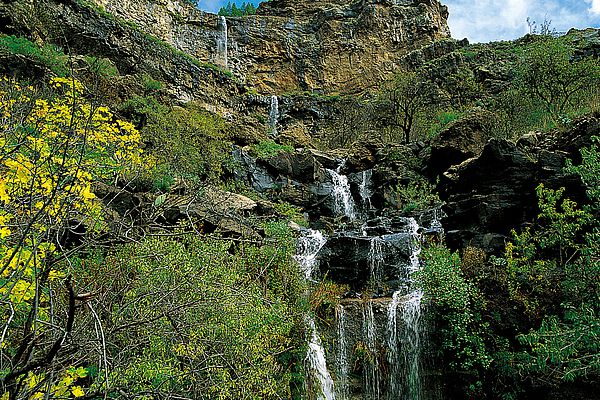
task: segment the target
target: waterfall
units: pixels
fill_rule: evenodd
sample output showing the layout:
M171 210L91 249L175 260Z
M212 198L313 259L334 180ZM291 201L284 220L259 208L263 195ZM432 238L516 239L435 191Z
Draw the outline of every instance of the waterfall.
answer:
M380 376L377 346L376 325L373 310L373 305L371 301L367 301L364 305L363 310L363 336L365 340L366 349L366 353L364 361L364 374L365 390L367 399L374 400L380 399Z
M334 400L335 398L333 381L327 367L324 350L319 337L314 320L310 317L306 318L310 333L310 337L306 359L308 369L318 383L320 387L313 392L317 395L317 400Z
M273 136L277 136L278 132L277 130L277 126L279 118L279 106L278 97L274 95L271 98L269 117L269 124L271 131L271 135Z
M296 256L294 257L299 264L306 280L311 280L315 268L318 264L317 258L318 253L325 244L327 240L319 230L306 229L302 231L302 235L298 241L298 248Z
M228 68L228 30L227 21L225 16L219 16L219 23L221 30L221 38L217 40L217 44L218 52L221 56L223 60L224 66L226 68Z
M362 200L363 206L365 210L369 210L371 208L372 184L371 179L372 181L372 170L366 170L362 172L362 178L360 186L360 195Z
M397 312L400 301L400 292L396 291L393 295L390 303L388 309L386 333L387 335L387 359L389 366L389 376L388 399L393 400L400 399L401 393L401 387L398 378L401 374L399 361L400 351L398 344Z
M405 268L409 283L409 293L405 294L406 288L395 291L388 307L387 324L386 330L388 351L387 356L390 372L389 376L388 399L393 400L402 398L408 400L420 400L422 391L420 378L421 354L420 338L421 332L420 325L422 290L410 288L413 282L412 275L420 269L419 255L421 250L419 243L419 226L415 219L410 217L408 227L408 243L410 250L409 260ZM398 314L400 314L402 325L400 330L398 324Z
M346 332L346 311L341 303L336 308L337 320L337 354L336 361L337 389L336 393L339 400L347 400L349 395L348 378L350 367L350 363L348 357L348 346Z
M383 273L382 268L384 261L384 254L383 249L384 241L381 237L377 236L370 239L369 260L369 266L371 279L377 284L381 283L383 277Z
M316 395L318 400L335 400L334 383L328 370L325 356L325 352L318 334L316 325L314 320L311 316L306 316L306 323L309 334L308 346L306 358L307 380L307 391ZM298 246L297 253L294 257L298 263L303 273L306 280L311 280L315 268L318 264L317 255L327 241L323 234L319 230L303 229L302 234L298 241Z
M421 301L423 294L419 289L410 294L408 299L403 302L400 310L404 326L403 335L403 380L406 386L405 387L406 398L413 400L420 400L422 390L420 364L421 357L420 334Z
M348 177L339 173L343 166L343 162L335 171L328 169L327 170L332 179L333 186L334 208L335 213L339 215L344 215L351 220L356 220L355 204L351 192Z

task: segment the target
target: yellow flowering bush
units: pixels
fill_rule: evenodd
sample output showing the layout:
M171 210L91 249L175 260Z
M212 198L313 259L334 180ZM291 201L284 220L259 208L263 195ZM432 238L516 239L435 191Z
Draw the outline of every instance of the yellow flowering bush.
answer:
M79 235L102 232L104 225L102 204L93 192L93 183L100 181L114 181L130 173L141 164L140 135L131 123L119 119L106 108L86 99L85 89L81 83L71 78L52 78L45 89L26 86L7 78L0 78L0 301L8 312L0 314L1 331L0 348L16 354L18 347L27 346L32 355L46 351L37 342L45 337L53 339L53 324L37 324L50 318L50 290L53 282L65 276L65 272L55 269L56 261L66 255L65 238L74 233ZM83 390L72 385L76 379L67 372L44 374L43 364L30 369L31 361L14 356L12 366L1 365L0 382L8 395L18 387L23 391L29 391L29 384L16 384L15 372L24 371L18 379L30 382L37 380L48 381L40 398L47 392L55 393L71 391L73 397L83 396ZM33 399L38 391L32 389L28 396Z

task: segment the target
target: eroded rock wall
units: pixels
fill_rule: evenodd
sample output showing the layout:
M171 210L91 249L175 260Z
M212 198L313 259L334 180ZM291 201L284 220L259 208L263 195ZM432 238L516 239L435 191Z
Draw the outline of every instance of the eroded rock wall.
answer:
M226 68L264 94L303 90L350 93L370 88L398 68L402 56L438 39L450 37L447 23L448 9L435 0L360 0L293 2L286 0L277 0L262 4L257 15L236 18L227 16L227 56L225 56L225 27L221 18L216 15L200 11L178 0L92 0L112 14L134 23L147 32L204 62L210 62Z

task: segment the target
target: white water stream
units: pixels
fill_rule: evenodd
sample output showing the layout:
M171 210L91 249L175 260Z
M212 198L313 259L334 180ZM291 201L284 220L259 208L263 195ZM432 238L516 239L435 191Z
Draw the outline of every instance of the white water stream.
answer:
M280 114L279 113L279 101L276 95L271 96L269 116L269 126L271 131L271 135L275 137L278 135L277 126L279 119Z
M218 52L221 56L225 68L228 68L228 28L227 21L225 16L219 16L219 23L221 31L221 37L217 41L217 46Z
M307 323L310 333L310 337L306 359L309 369L309 373L314 380L320 384L318 388L312 388L312 392L316 395L318 400L334 400L335 398L334 383L328 370L324 350L314 321L311 317L307 317Z
M349 181L347 176L341 174L340 170L344 167L344 162L335 170L326 169L332 178L333 188L332 192L334 199L334 210L337 215L344 215L350 220L355 220L357 216L355 204L351 193Z

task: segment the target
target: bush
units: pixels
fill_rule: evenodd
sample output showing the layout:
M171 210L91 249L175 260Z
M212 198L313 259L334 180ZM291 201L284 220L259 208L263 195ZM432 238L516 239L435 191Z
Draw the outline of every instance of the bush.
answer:
M265 140L251 146L250 150L250 154L255 157L259 159L268 159L276 156L281 153L290 153L294 152L294 148L292 146L279 144L272 140Z
M107 311L103 321L107 336L108 359L112 368L109 372L109 397L132 398L147 393L170 397L251 399L256 398L291 398L290 384L294 377L289 361L289 354L297 345L294 326L301 313L296 302L302 288L280 287L281 282L299 281L298 271L291 275L293 243L280 242L278 236L270 236L273 241L270 245L236 244L218 237L201 237L181 232L177 236L146 238L139 243L120 246L108 254L103 263L107 265L106 272L127 278L99 280L94 270L79 270L81 280L95 286L100 293ZM102 391L107 383L101 373L91 387ZM95 357L88 361L95 364Z
M405 213L416 211L422 211L432 207L441 202L438 195L435 191L435 187L424 178L413 179L408 185L397 185L393 194L392 202Z
M143 97L136 96L125 102L121 107L121 111L136 121L139 128L148 153L154 158L154 164L158 166L146 177L153 182L153 186L164 186L158 182L164 182L177 178L184 178L189 182L218 181L225 169L231 161L230 152L230 143L226 140L225 123L221 118L204 110L197 104L190 102L183 107L162 105L153 96Z
M94 184L124 179L141 164L140 135L129 122L115 118L108 108L91 104L86 97L81 83L73 79L51 78L49 88L34 88L3 77L0 81L0 108L2 136L0 142L0 292L6 312L0 316L3 327L2 350L11 356L6 358L0 371L1 388L8 398L81 397L85 393L76 381L87 376L86 368L69 368L70 364L81 366L81 360L75 356L73 343L69 340L74 331L78 301L72 279L61 260L69 260L74 248L83 242L106 233L106 217L103 206L93 191Z
M486 307L477 288L464 277L461 267L461 260L457 253L451 253L449 249L442 246L432 246L424 249L422 257L424 261L423 269L418 274L418 280L422 286L425 293L425 298L432 302L435 308L436 314L441 322L440 333L441 347L444 353L444 358L449 364L451 370L460 373L465 381L464 385L478 391L481 386L481 379L484 371L489 368L492 360L484 341L484 333L489 329L481 320L480 311Z
M68 56L61 51L49 44L39 46L25 38L12 35L8 36L0 36L0 50L3 50L11 54L22 55L45 66L55 74L61 77L66 77L69 73L68 60Z

